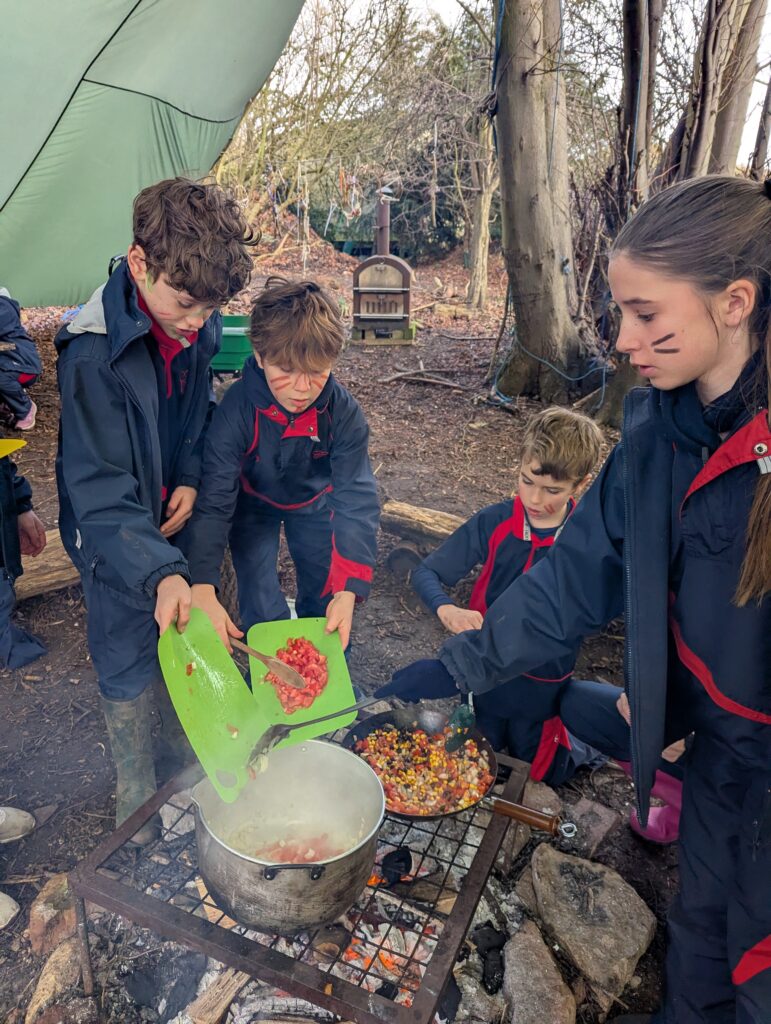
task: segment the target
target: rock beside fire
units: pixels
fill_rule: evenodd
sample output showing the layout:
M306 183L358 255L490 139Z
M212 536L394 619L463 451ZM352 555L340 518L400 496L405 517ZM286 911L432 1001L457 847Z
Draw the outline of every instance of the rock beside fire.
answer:
M60 944L50 956L42 971L25 1016L25 1024L34 1024L43 1010L53 1004L60 997L78 984L81 969L77 942L73 937Z
M655 928L655 917L632 887L613 870L598 864L562 853L547 844L540 844L532 859L533 886L539 914L545 930L594 988L613 996L618 995L632 978L636 964L651 942Z
M505 969L503 990L510 1007L510 1024L575 1024L576 1014L576 1004L535 924L530 921L525 921L518 932L508 941L504 949L504 959Z
M561 813L562 807L562 801L553 789L544 783L528 779L526 783L521 803L527 806L552 815Z
M37 955L48 955L65 939L75 934L76 920L72 894L66 872L50 877L35 899L30 909L29 926L29 938L32 951Z

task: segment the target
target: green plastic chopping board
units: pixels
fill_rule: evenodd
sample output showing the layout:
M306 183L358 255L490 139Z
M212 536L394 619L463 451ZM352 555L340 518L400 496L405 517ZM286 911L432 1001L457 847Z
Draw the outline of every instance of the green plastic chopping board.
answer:
M180 634L172 624L159 639L158 654L165 681L177 714L195 752L213 785L224 801L233 802L247 780L247 762L256 742L271 722L254 700L244 679L204 612L194 608L185 632Z
M268 670L262 663L250 658L250 670L254 699L263 717L271 724L295 723L334 712L350 706L356 702L346 660L338 633L327 634L325 617L282 620L255 624L248 632L247 643L262 653L273 655L286 644L289 638L303 637L311 642L327 659L329 681L323 691L308 708L299 709L291 714L285 713L272 685L264 680ZM288 746L343 728L355 721L357 713L353 712L307 728L294 729L277 747Z

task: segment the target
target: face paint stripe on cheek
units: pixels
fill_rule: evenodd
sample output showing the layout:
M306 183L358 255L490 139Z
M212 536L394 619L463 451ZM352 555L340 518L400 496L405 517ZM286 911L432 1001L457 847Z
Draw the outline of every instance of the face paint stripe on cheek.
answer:
M656 349L657 354L676 354L680 352L680 348L669 348L665 349L656 347L670 340L675 337L675 333L672 332L656 340L651 343L652 347Z

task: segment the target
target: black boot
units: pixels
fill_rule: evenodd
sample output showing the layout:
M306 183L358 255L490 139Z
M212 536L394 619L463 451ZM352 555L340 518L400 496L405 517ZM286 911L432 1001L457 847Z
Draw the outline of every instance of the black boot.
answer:
M102 696L101 703L117 773L116 798L116 826L120 825L140 806L156 793L156 782L152 748L151 727L152 721L149 689L138 697L127 701L111 701ZM136 845L145 845L157 837L157 819L153 819L131 838Z
M628 1014L614 1018L610 1024L649 1024L653 1019L653 1014Z
M158 782L162 785L185 767L193 763L196 758L195 754L179 721L164 680L160 678L154 681L153 686L156 707L160 722L160 732L157 738L156 751L156 763Z

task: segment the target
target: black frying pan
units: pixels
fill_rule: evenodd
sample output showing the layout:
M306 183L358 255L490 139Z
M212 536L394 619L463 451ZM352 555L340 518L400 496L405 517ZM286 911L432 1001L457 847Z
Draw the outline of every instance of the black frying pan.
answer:
M469 736L487 756L493 781L485 794L474 803L462 808L439 814L422 815L391 811L395 816L410 820L432 820L457 814L479 804L488 809L552 834L572 838L576 832L575 824L562 822L559 816L553 816L519 804L488 795L494 784L498 768L495 753L491 745L479 732L472 730ZM439 733L448 726L449 718L446 714L419 706L400 708L373 715L354 724L343 739L343 747L353 750L356 744L377 729L392 727L407 732L422 729L429 734Z

